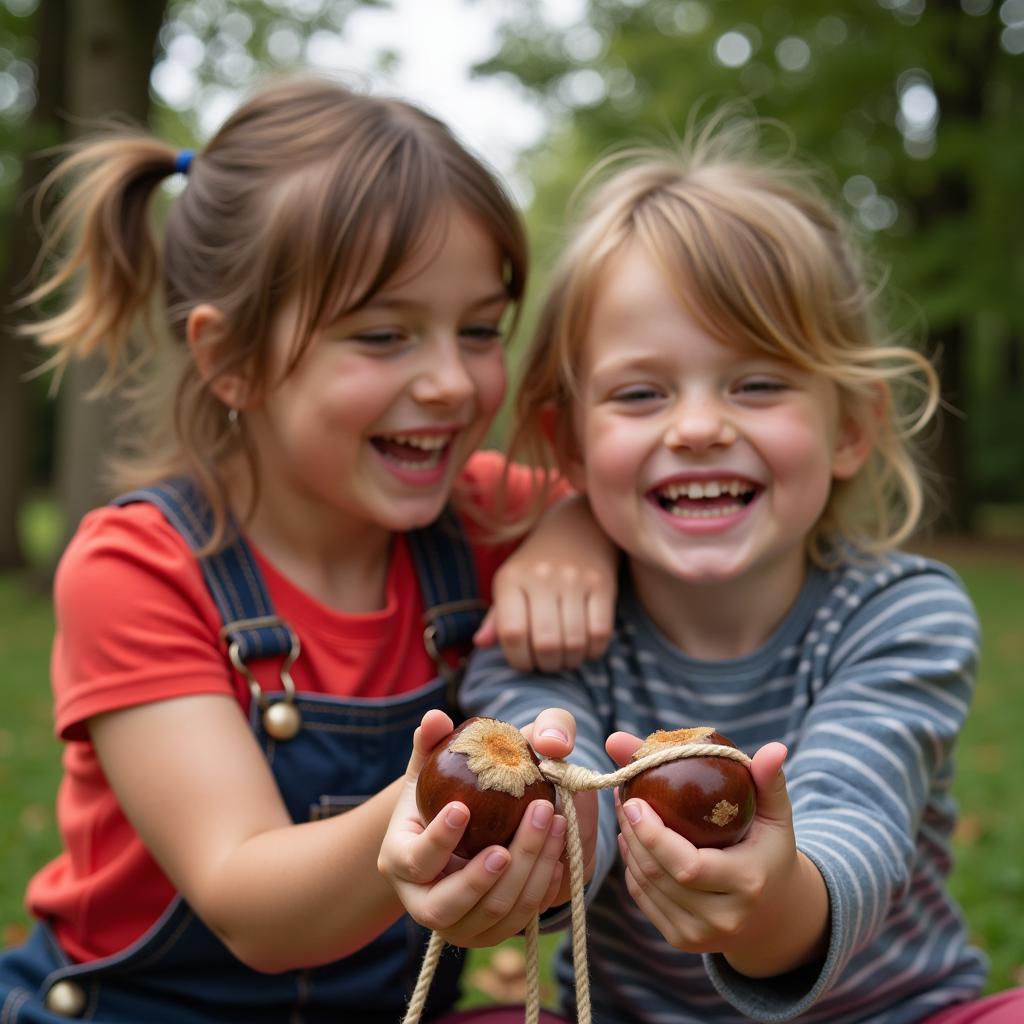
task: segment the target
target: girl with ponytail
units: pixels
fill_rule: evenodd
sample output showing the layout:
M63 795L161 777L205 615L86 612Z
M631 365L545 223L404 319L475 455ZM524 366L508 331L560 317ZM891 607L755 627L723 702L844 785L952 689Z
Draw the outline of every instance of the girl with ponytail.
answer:
M63 193L50 236L54 270L29 297L48 313L29 328L58 370L73 359L102 354L109 387L156 363L150 387L137 389L132 444L117 453L115 502L86 516L62 559L55 582L57 631L51 664L57 734L66 744L57 815L65 850L28 885L27 905L39 923L26 945L0 954L0 1021L47 1024L71 1017L107 1022L395 1021L401 1016L426 941L375 866L417 723L430 707L456 713L459 664L474 642L499 635L512 661L556 669L599 651L609 626L614 564L585 507L567 494L499 578L494 573L512 547L489 540L504 459L478 450L505 392L504 330L526 284L526 245L519 215L495 178L437 120L403 102L359 94L329 82L301 79L267 87L239 109L195 157L139 133L107 137L74 150L49 183ZM561 824L549 806L527 817L510 850L487 849L465 867L480 896L512 908L539 890L547 903L563 897ZM452 955L434 989L429 1017L445 1014L457 999L461 960ZM510 469L510 497L522 510L545 481L533 471ZM187 173L184 190L167 204L153 202L163 181ZM498 614L482 624L493 592ZM167 206L158 232L153 208Z

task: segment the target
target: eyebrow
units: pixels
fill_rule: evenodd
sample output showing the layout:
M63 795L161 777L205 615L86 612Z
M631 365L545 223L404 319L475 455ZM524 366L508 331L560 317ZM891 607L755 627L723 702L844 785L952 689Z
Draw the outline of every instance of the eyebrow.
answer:
M374 296L363 305L360 309L396 309L400 310L419 307L423 304L421 301L388 296L387 294L379 294ZM467 305L470 309L510 302L510 297L505 289L471 300Z

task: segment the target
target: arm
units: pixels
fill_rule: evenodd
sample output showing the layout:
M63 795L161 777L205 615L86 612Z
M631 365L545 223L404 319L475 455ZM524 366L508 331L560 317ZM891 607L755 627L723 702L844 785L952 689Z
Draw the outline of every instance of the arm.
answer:
M570 668L603 653L610 635L616 591L619 554L593 518L586 500L579 496L565 498L549 508L535 530L505 562L494 577L492 608L475 639L481 647L499 641L510 665L523 671L536 667L546 672Z
M928 985L965 953L958 912L941 881L949 869L947 845L954 818L948 793L953 778L952 753L970 703L978 644L977 618L961 586L947 573L909 561L892 560L880 572L850 573L843 582L841 600L831 605L837 628L829 646L817 651L809 709L798 726L787 774L798 851L816 867L826 887L830 916L825 956L801 971L764 979L749 978L720 954L705 955L705 964L716 988L735 1007L757 1020L789 1019L822 1000L822 1013L839 1012L850 998L870 998L878 1008L890 1008L907 981L906 962L914 962L919 984Z
M668 836L646 804L636 825L619 812L630 891L654 925L675 945L702 952L711 981L727 1001L752 1019L767 1021L795 1018L822 999L821 1014L838 1013L855 997L888 1008L906 983L909 960L925 979L943 970L962 947L955 908L936 880L949 869L942 843L953 825L947 795L952 776L950 756L968 706L977 649L977 622L962 589L942 573L920 570L907 560L886 564L885 570L849 574L828 612L835 622L826 645L813 636L813 682L806 712L790 724L796 753L787 770L793 821L785 844L772 834L790 813L785 786L774 770L781 761L781 746L771 743L756 754L754 770L759 796L758 820L745 841L725 851L696 850ZM634 739L611 738L609 748L620 761L632 751Z
M154 507L141 505L92 512L63 556L54 591L59 632L51 665L59 730L68 738L93 741L105 775L128 820L178 890L242 960L259 969L276 970L325 962L358 949L399 915L401 907L374 870L377 851L397 794L397 783L343 816L296 826L286 812L271 773L244 716L216 633L221 623L192 552Z
M393 892L374 869L379 846L400 788L400 780L348 813L322 821L292 824L266 762L234 700L216 696L193 696L134 707L92 718L88 726L104 771L126 815L168 877L201 918L242 961L255 969L271 972L329 962L361 948L400 915L401 907Z

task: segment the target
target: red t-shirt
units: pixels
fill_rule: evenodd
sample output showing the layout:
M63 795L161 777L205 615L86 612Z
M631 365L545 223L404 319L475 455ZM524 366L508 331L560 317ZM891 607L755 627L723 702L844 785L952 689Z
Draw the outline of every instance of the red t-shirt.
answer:
M31 880L26 899L30 912L51 922L66 953L83 962L118 952L142 935L159 917L176 893L120 810L88 738L87 719L100 713L185 695L231 694L248 710L250 695L244 679L229 667L218 634L222 622L189 545L152 504L137 504L121 508L105 507L88 514L64 554L55 581L56 634L51 664L57 734L66 742L56 816L66 850ZM422 642L423 599L405 538L396 537L388 573L385 608L366 614L340 614L307 595L253 549L275 609L302 639L302 654L290 670L298 690L349 697L377 697L417 689L437 674ZM473 505L489 510L505 460L495 452L481 452L472 458L460 477L459 490ZM482 529L463 517L475 560L482 598L489 602L491 577L514 545L487 543ZM537 479L532 472L517 469L510 475L512 507L526 503ZM277 661L270 659L250 666L262 687L279 690Z

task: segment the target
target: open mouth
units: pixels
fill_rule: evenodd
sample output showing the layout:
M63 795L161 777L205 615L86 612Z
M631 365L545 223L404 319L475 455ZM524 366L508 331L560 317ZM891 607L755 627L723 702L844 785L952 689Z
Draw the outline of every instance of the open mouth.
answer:
M651 499L664 511L681 518L715 518L738 514L755 500L761 490L759 486L745 480L724 478L720 480L673 482L651 491Z
M435 435L398 434L394 435L379 435L370 439L375 449L390 461L410 470L429 470L437 467L442 463L450 448L454 434Z

